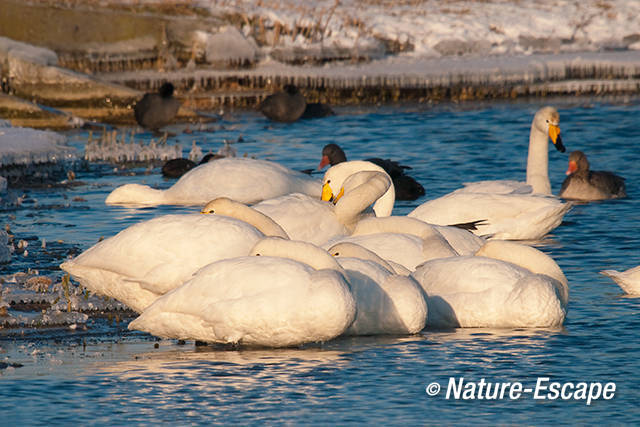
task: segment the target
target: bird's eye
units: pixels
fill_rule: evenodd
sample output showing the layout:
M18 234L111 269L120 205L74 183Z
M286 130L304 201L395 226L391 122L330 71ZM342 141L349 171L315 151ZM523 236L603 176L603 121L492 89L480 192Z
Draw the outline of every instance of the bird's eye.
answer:
M254 255L256 256L262 256L258 253L256 254Z

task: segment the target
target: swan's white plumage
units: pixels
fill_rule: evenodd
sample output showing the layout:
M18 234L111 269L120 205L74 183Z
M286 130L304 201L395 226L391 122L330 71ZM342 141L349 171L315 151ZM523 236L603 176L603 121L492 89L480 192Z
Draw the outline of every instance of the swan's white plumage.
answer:
M479 249L475 254L477 256L483 256L512 263L525 268L533 273L546 275L556 280L560 283L559 293L563 305L567 305L569 297L568 280L556 262L549 256L543 252L533 247L515 242L495 240L488 242Z
M160 337L197 340L211 342L280 347L329 340L343 333L355 318L355 304L347 283L339 272L328 270L317 271L306 264L283 258L267 256L242 257L219 261L204 268L185 284L160 298L130 324L128 328L145 331Z
M337 243L348 242L362 246L376 254L384 260L399 264L412 272L420 264L428 260L443 257L455 256L459 255L435 227L412 218L392 216L380 218L367 218L360 221L351 235L336 239L324 245L328 247Z
M486 220L486 224L479 226L475 234L489 236L497 239L520 240L535 240L541 238L560 224L564 215L570 210L571 206L552 196L548 175L548 143L550 135L559 132L558 124L559 118L557 110L552 107L542 107L535 115L531 125L526 182L510 181L487 181L468 183L464 187L437 199L426 202L416 208L408 215L430 223L443 225L474 221L480 219Z
M395 190L391 178L383 168L373 163L366 161L347 161L335 165L329 168L325 173L323 179L323 184L329 183L334 195L339 194L341 189L344 187L348 178L358 172L365 172L367 171L380 172L389 179L389 185L385 190L381 196L376 199L373 208L376 216L381 217L391 215L395 201Z
M154 189L146 185L134 184L127 184L117 188L110 193L105 202L109 204L156 205L160 204L201 205L217 197L228 197L236 201L249 204L295 192L306 194L320 198L321 183L307 175L287 168L274 162L247 158L224 158L202 164L186 173L171 187L165 190Z
M302 194L294 193L263 201L253 206L253 208L265 214L281 225L291 239L306 241L320 245L333 236L340 236L348 233L346 228L337 218L335 214L335 207L329 202L325 202L319 199Z
M498 239L515 240L535 240L541 238L559 225L567 212L571 209L571 205L551 196L510 194L497 194L466 192L457 190L452 193L431 201L425 202L407 215L429 223L443 225L454 223L461 223L484 219L485 223L478 225L477 229L474 234Z
M297 345L309 342L325 341L343 333L355 318L356 306L343 269L327 252L308 243L273 238L260 240L249 254L261 256L246 256L215 262L198 271L191 280L157 300L129 325L129 329L139 329L161 337L202 340L201 341L277 347Z
M535 194L552 195L548 172L548 146L549 140L561 150L565 151L559 135L559 113L554 107L546 106L539 109L532 119L529 142L526 175L526 182L507 180L494 180L466 183L461 192L477 192L495 194Z
M622 290L631 295L640 295L640 265L622 272L614 270L602 270L600 273L610 278L619 285Z
M219 207L217 211L221 215L185 214L165 215L135 224L107 239L98 243L75 258L62 264L61 268L69 273L90 291L117 299L139 313L161 295L186 281L194 271L214 261L247 254L264 235L257 227L269 235L287 236L280 227L269 219L245 206L226 199L218 199L206 205ZM242 219L251 220L251 224Z
M553 327L562 325L566 315L568 302L568 286L563 273L551 258L536 249L511 242L496 242L488 242L486 249L478 252L485 255L454 257L429 261L418 267L412 275L422 286L427 295L428 309L428 325L438 327ZM527 265L535 270L528 270Z
M341 266L345 269L357 307L356 318L344 335L409 334L417 333L425 327L427 311L427 305L421 287L413 278L393 273L388 263L362 247L349 243L341 243L330 248L329 253L335 256Z
M319 245L333 238L349 234L361 219L374 215L369 207L387 192L392 183L391 179L384 173L376 171L359 171L347 177L341 186L344 190L344 195L334 204L301 194L293 194L263 201L253 206L257 210L265 214L281 225L291 239L307 241Z

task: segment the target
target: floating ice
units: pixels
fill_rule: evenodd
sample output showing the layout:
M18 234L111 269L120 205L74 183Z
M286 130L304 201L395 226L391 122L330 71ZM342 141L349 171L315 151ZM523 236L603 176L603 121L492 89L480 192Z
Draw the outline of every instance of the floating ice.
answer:
M121 303L112 299L90 294L81 287L64 280L54 283L49 277L38 275L36 271L27 273L19 273L2 277L0 288L0 327L29 327L74 325L86 323L91 313L116 313L127 312L128 308Z
M137 142L133 133L127 138L127 133L122 133L119 138L117 131L110 131L102 134L99 139L94 139L90 132L85 148L84 158L88 161L105 161L117 163L129 163L134 162L151 163L158 160L165 161L171 159L182 157L182 149L179 144L171 145L167 144L166 136L157 141L153 138L149 143Z

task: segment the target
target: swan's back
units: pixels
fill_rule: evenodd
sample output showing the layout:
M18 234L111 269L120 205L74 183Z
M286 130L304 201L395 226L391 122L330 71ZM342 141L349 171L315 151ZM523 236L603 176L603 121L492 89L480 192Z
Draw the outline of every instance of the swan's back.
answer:
M514 264L494 259L477 256L464 256L432 260L421 265L412 275L422 286L428 297L428 325L444 327L556 327L562 324L566 315L566 307L563 303L559 285L555 279L545 275L535 274Z
M166 215L136 224L93 246L75 258L62 264L61 268L69 273L85 287L93 292L115 298L139 312L157 297L183 283L198 269L214 261L234 256L247 255L251 249L264 235L254 227L240 220L223 216L188 214L184 215Z
M187 202L191 204L203 204L217 197L228 197L239 202L251 204L264 200L295 192L320 197L321 187L320 182L300 172L296 172L277 163L269 161L244 158L226 158L203 164L191 170L184 175L170 188L166 192L166 197L171 200L179 202Z
M140 317L130 324L129 328L143 330L162 337L201 340L201 341L277 347L298 345L308 342L326 341L339 335L350 325L355 316L355 303L348 286L341 274L332 270L316 270L305 264L284 258L268 256L252 256L223 260L203 268L187 283L157 300Z
M411 278L394 274L373 261L350 257L339 257L337 259L348 275L351 289L356 301L357 309L356 318L344 335L406 334L416 333L424 328L426 321L427 307L422 290L417 282Z

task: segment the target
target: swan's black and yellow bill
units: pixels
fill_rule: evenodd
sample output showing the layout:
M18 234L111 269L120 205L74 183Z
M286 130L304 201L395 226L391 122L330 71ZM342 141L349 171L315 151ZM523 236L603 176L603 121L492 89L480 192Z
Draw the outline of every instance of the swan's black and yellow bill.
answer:
M342 196L343 196L344 192L344 188L341 188L340 192L335 196L334 197L333 192L330 186L330 182L328 181L322 186L321 200L325 201L329 201L333 203L335 205Z
M558 151L563 152L567 151L562 142L562 139L560 135L560 130L559 126L553 124L549 124L549 126L548 133L550 138Z

